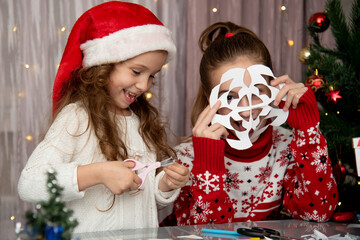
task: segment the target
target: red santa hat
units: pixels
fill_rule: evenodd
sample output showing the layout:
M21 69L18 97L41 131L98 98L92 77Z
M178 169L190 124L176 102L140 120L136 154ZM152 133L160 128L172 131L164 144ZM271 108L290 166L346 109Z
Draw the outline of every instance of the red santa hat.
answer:
M55 80L53 90L53 112L57 107L57 103L61 96L62 85L69 80L73 71L81 67L89 67L103 64L120 62L131 58L146 52L158 50L164 50L168 52L167 62L173 58L176 52L176 48L171 37L171 33L159 20L154 14L143 6L131 3L113 1L101 4L94 7L85 12L75 23L69 36Z

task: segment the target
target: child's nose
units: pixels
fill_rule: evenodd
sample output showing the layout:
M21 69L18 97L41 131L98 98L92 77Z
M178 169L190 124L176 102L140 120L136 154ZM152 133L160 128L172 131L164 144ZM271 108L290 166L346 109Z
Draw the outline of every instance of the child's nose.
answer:
M147 91L150 86L149 79L145 77L144 77L140 79L139 80L136 84L135 87L144 92Z
M250 117L251 113L250 109L248 110L246 110L239 112L239 114L244 120L248 121ZM241 99L240 100L238 104L239 107L249 107L249 102L247 97L245 96Z
M248 96L243 96L238 103L239 108L240 107L244 107L249 106L249 101L247 97Z
M239 114L244 120L249 121L249 120L251 116L251 111L250 110L247 110L239 112Z

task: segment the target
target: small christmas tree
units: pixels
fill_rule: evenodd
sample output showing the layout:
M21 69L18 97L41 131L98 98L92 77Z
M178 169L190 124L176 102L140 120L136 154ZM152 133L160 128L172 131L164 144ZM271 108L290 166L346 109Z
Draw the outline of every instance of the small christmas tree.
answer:
M326 8L324 13L316 13L310 18L308 28L312 41L309 47L309 54L306 58L305 64L309 66L307 73L309 77L305 84L309 85L314 91L318 101L322 107L320 107L321 118L320 127L327 141L329 149L329 154L333 164L334 170L334 175L338 183L339 195L339 201L343 204L337 209L341 211L359 212L360 192L360 187L357 181L356 165L354 151L352 144L352 138L360 136L360 43L360 0L354 0L351 13L348 19L346 19L341 5L340 0L328 0L326 4ZM321 44L319 36L329 25L336 43L334 49L328 49Z
M61 195L63 188L58 185L57 186L56 173L52 168L47 173L48 178L47 183L47 189L50 196L47 201L40 201L36 206L36 212L28 211L26 212L27 228L27 232L30 238L36 238L43 237L48 240L51 239L71 239L71 236L74 229L78 224L77 220L72 217L73 211L66 208L65 203L61 199Z

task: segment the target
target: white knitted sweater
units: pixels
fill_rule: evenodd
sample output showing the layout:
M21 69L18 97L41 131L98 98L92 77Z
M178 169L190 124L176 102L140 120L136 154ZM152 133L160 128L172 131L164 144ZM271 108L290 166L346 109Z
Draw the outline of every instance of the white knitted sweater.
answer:
M105 162L106 160L100 149L97 138L91 128L87 129L88 121L88 116L79 104L75 103L67 106L62 110L48 131L44 139L34 150L21 174L18 185L18 191L21 198L25 201L37 202L48 198L46 183L47 179L46 171L52 167L57 173L58 184L64 188L62 200L66 201L67 207L74 211L74 217L80 222L74 232L87 232L120 229L158 227L157 207L163 207L173 202L179 194L179 190L163 193L158 190L158 182L164 174L163 171L155 176L155 171L151 172L147 177L142 191L135 193L126 193L116 196L115 205L108 212L101 212L96 209L108 209L113 200L113 194L103 185L97 185L80 192L78 188L77 177L77 166L97 162ZM123 139L128 147L129 157L139 156L140 162L151 163L157 161L154 152L150 152L138 132L139 120L136 114L129 116L121 116L117 117L126 134Z

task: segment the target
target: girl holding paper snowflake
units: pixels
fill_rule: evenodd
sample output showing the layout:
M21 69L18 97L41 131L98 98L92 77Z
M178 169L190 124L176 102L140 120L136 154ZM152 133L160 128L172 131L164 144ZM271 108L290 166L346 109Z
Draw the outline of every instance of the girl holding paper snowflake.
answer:
M24 200L35 202L47 199L46 172L51 168L56 171L58 184L64 188L63 198L68 208L72 209L79 224L75 232L103 231L117 229L158 227L157 206L165 206L173 202L189 178L189 170L176 162L165 168L156 175L155 170L149 173L143 182L132 169L135 163L123 161L128 158L135 158L145 164L153 164L168 156L174 156L174 152L167 143L166 133L157 110L147 101L145 94L164 64L174 57L176 49L169 30L147 9L137 4L114 1L101 4L85 12L76 22L70 34L54 84L53 95L53 122L44 139L33 152L21 174L18 185L19 196ZM139 183L143 184L138 192Z
M338 200L337 187L333 177L325 139L319 130L319 113L313 92L302 84L293 82L287 75L274 78L271 71L272 65L270 55L265 45L252 31L229 22L219 22L210 26L202 33L199 42L203 55L200 66L201 84L192 112L193 132L192 141L183 143L177 147L178 156L182 164L191 170L191 180L182 190L174 205L173 213L164 220L163 225L176 225L222 223L244 221L254 221L280 218L280 212L295 218L323 222L331 217ZM286 119L293 131L279 127Z

